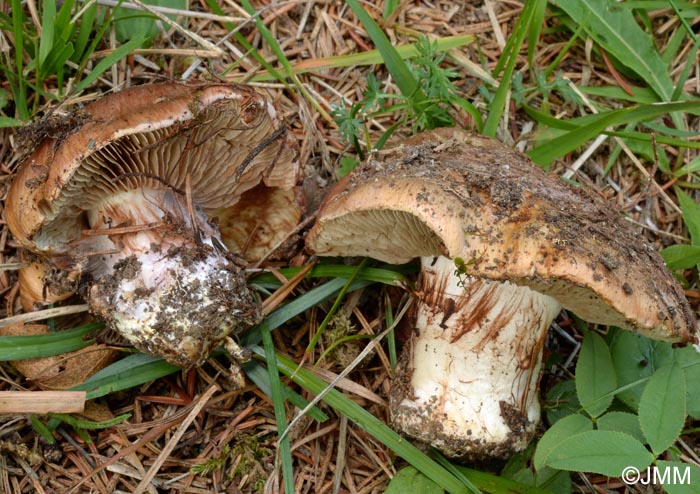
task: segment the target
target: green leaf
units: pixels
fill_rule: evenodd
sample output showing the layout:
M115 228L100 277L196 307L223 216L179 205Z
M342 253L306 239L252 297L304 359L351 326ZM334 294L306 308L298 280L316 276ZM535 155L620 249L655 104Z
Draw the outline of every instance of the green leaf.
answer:
M574 20L577 25L582 25L584 29L607 53L611 54L645 81L657 94L661 101L670 101L674 90L674 86L666 65L661 58L654 45L652 37L641 29L635 20L631 10L619 8L616 3L606 0L555 0L554 3L561 8Z
M658 455L670 447L679 436L686 418L686 389L684 372L678 364L674 362L657 370L651 377L645 387L639 406L639 421L643 432L653 452Z
M608 409L614 397L613 392L617 385L617 378L608 346L600 335L594 332L587 332L583 342L576 368L576 387L578 398L585 410L593 417L599 416Z
M480 471L456 464L455 469L464 476L484 493L495 494L553 494L548 490L540 486L535 487Z
M337 174L339 178L341 178L349 174L355 168L360 165L360 162L354 157L350 155L346 155L341 158L340 166L337 170Z
M116 34L119 41L123 43L137 37L153 38L159 35L160 31L158 24L161 21L151 14L144 10L132 9L121 7L115 7L113 19ZM143 0L143 3L152 6L160 6L173 8L182 10L187 8L187 0ZM165 14L170 19L176 22L177 16L173 14ZM168 26L164 25L165 30L168 31Z
M686 463L674 461L661 461L656 461L656 465L662 485L667 494L700 494L700 470L697 466Z
M692 268L700 263L700 245L675 244L665 248L660 252L669 270L673 270L688 269Z
M666 342L652 340L633 332L617 329L610 332L609 337L611 354L618 379L618 385L622 387L649 377L659 368L671 362L674 358L672 346ZM636 412L644 388L641 384L617 393L617 397Z
M23 123L22 121L14 118L8 117L0 116L0 128L17 127L21 126Z
M554 424L563 418L572 414L578 413L581 408L576 392L576 387L575 380L570 379L558 383L548 391L544 405L547 419L550 424Z
M547 463L549 455L565 440L572 435L586 431L593 430L593 424L590 419L582 415L574 414L563 418L548 429L537 444L537 448L533 457L533 465L538 472L543 469Z
M700 418L700 395L697 391L700 387L700 354L694 346L690 345L682 348L674 348L674 354L675 360L683 369L685 373L686 389L687 389L686 400L687 413L694 418Z
M651 89L643 87L630 87L633 95L631 96L624 90L618 86L578 86L578 89L585 94L599 96L613 100L617 100L630 101L636 103L654 103L658 101L658 96Z
M681 188L676 188L675 191L678 199L684 222L688 229L693 245L700 245L700 204L698 204L686 193Z
M392 478L384 494L403 494L407 493L426 494L443 494L444 490L437 484L428 478L411 465L403 468Z
M627 433L641 442L645 442L646 440L643 434L639 423L639 419L637 415L631 413L616 411L612 411L603 415L597 419L596 424L599 430L615 431Z
M560 443L550 454L546 463L550 467L564 470L596 473L612 477L619 477L625 468L630 466L641 470L649 466L655 457L645 448L642 443L625 433L610 431L593 430L580 433L569 437Z

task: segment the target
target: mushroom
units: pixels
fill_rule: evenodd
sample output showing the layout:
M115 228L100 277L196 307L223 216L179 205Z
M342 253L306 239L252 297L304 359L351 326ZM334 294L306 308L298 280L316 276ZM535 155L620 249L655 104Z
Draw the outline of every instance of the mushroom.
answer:
M441 129L417 135L394 148L374 153L366 164L338 183L326 198L306 239L309 250L320 256L367 256L389 263L404 263L420 256L421 269L416 291L419 300L413 316L413 335L402 353L390 394L391 419L396 429L451 456L466 459L506 455L524 448L533 435L541 415L537 393L546 331L563 306L589 321L629 329L653 338L673 342L697 341L695 322L683 293L657 253L605 201L582 188L572 186L532 165L526 157L495 141L456 129Z
M303 200L295 190L301 174L296 155L296 144L265 97L244 86L221 83L177 83L171 82L134 87L99 99L36 136L36 148L22 162L8 193L6 204L7 223L16 240L51 265L80 275L90 310L143 351L182 366L199 365L214 347L223 344L235 352L237 348L231 336L260 321L261 313L256 295L247 287L243 259L223 245L243 245L264 229L268 246L281 242L294 228L303 212ZM243 200L252 189L275 201L276 211L263 213L265 204L252 204L259 221L232 232L233 238L223 240L214 220L232 208L245 209Z

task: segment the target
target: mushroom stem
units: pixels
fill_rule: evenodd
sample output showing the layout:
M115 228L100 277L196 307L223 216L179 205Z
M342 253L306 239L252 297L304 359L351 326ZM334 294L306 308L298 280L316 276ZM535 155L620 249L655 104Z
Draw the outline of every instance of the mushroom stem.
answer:
M88 219L92 229L105 229L105 235L100 237L100 250L117 252L91 261L88 268L94 279L88 295L90 309L105 319L110 327L117 330L138 348L148 353L161 356L172 363L187 367L199 364L224 337L259 322L260 314L256 297L247 287L244 271L230 261L223 246L214 247L212 238L219 240L218 231L197 211L192 218L183 199L166 189L139 189L114 195L89 212ZM122 233L125 229L117 227L118 234L109 234L110 227L132 226L156 223L157 228Z
M554 298L508 282L495 282L455 274L455 262L444 257L423 257L419 292L423 296L416 310L415 334L401 360L391 394L392 422L400 431L421 441L433 445L448 456L466 458L498 456L523 449L531 438L539 421L540 409L537 393L546 330L562 308Z

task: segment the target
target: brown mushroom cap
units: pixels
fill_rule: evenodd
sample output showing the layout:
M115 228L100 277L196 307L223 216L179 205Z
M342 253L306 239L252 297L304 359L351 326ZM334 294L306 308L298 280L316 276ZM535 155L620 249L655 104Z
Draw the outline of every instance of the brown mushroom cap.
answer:
M231 336L261 320L259 300L247 286L244 270L221 243L243 247L260 257L292 231L303 212L303 196L295 190L301 174L293 136L282 126L271 103L260 94L240 85L219 83L165 83L131 88L95 101L49 130L22 164L10 188L6 204L7 222L14 236L23 246L76 275L86 274L86 297L91 310L143 351L183 366L199 365L213 348L223 343L234 349ZM251 219L240 221L245 225L232 231L230 240L221 238L214 219L249 207L255 211ZM270 204L255 202L241 204L243 197L249 199L253 190L270 199Z
M307 238L307 247L320 256L367 256L391 263L402 263L419 256L443 255L452 259L463 258L467 274L491 280L507 280L553 297L564 306L588 321L631 329L653 338L672 342L697 341L696 324L684 294L658 254L604 200L580 187L574 187L534 166L525 156L493 140L455 129L440 129L415 136L395 148L373 154L366 164L337 185L326 199Z
M106 195L137 188L169 189L184 194L189 174L194 205L208 216L236 204L244 193L260 183L294 199L285 214L298 220L303 210L301 196L289 192L301 178L293 138L285 134L270 103L261 95L243 86L219 83L178 83L170 82L135 87L107 96L88 105L72 118L80 124L73 129L63 129L47 136L21 166L8 194L6 208L8 225L17 240L27 248L49 254L59 254L70 250L72 244L81 238L85 223L84 212L92 207ZM281 239L289 230L276 232ZM243 245L245 239L234 241Z

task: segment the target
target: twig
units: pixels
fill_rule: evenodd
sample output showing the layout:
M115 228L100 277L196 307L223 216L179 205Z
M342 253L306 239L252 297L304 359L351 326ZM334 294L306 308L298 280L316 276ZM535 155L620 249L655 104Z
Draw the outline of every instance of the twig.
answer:
M83 412L86 399L86 391L2 391L0 394L0 414L13 414L20 413L25 414L35 413L39 414L54 413L70 413Z
M74 314L84 312L89 308L87 304L81 304L47 309L5 318L0 320L0 327L20 323L24 323L47 319L61 316Z

